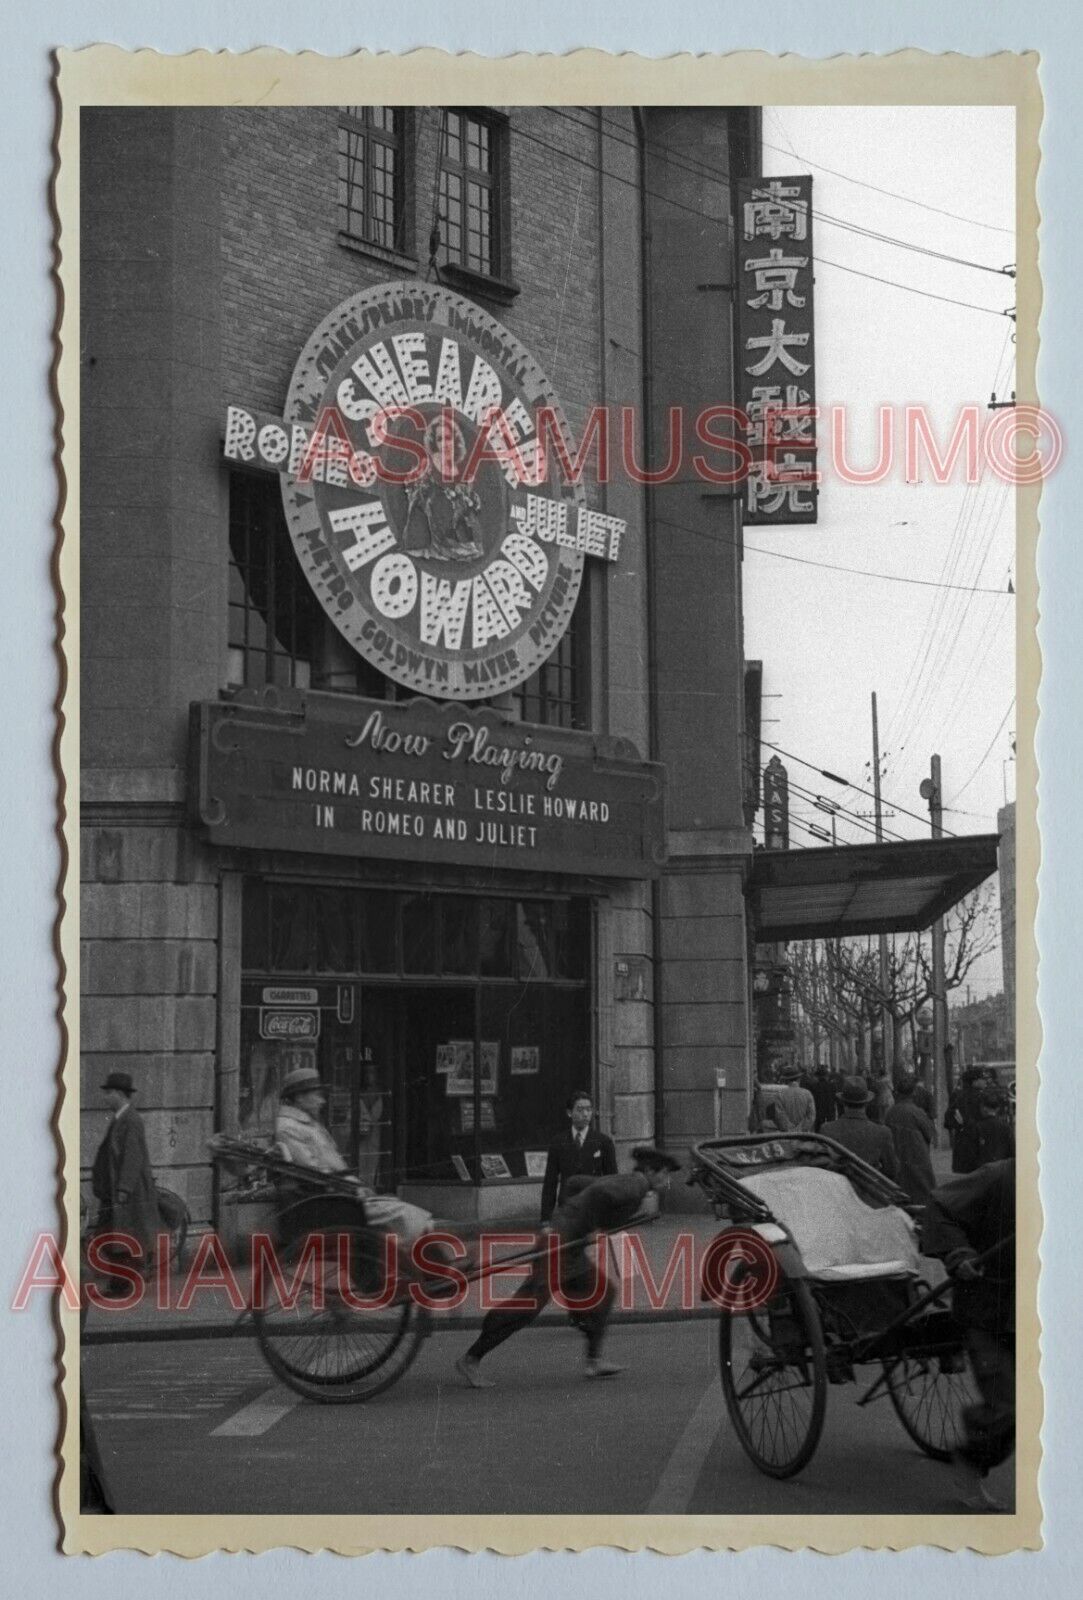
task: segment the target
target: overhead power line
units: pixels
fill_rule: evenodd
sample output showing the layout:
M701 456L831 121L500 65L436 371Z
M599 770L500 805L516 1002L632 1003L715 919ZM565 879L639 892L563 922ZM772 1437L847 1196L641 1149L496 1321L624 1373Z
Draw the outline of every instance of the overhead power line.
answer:
M940 294L836 262L817 253L815 257L815 265L829 267L868 279L923 298L936 300L987 315L999 317L1010 315L1011 308L1000 309ZM532 143L562 158L603 176L609 181L620 183L639 192L638 180L627 178L589 159L580 156L512 123L510 129L512 136ZM647 190L648 196L680 211L721 226L726 221L723 217L688 204L669 195Z
M832 782L851 788L875 800L876 796L874 792L839 775L816 765L774 743L761 737L760 743L769 748L811 770L815 771ZM883 804L927 826L929 818L913 812L896 801L884 795L882 799ZM944 828L943 832L955 838L951 830Z
M949 263L1001 276L1013 276L1012 268L976 261L874 229L816 208L815 220L888 245ZM694 176L747 191L771 181L772 174L749 178L735 178L730 170L675 149L662 140L647 139L648 148L664 153L671 165ZM602 122L612 130L607 136L614 142L638 151L638 141L625 136L627 130L603 115ZM574 126L593 132L595 124L569 114L565 108L549 107L552 111ZM779 201L780 206L786 208L786 201ZM794 159L800 162L801 158L795 154ZM796 212L797 206L789 207Z
M753 552L812 566L880 580L934 588L960 590L972 594L986 594L1004 597L1011 593L1007 590L952 584L942 584L935 580L927 580L860 569L798 557L788 554L766 550L746 543L744 548Z
M804 565L880 580L936 588L958 589L968 593L986 594L1002 597L1011 592L1006 589L998 589L968 585L942 584L937 581L854 568L841 564L818 561L784 552L773 551L744 542L738 543L712 531L694 528L664 517L656 517L656 523L718 543L727 544L734 548Z
M871 821L839 803L835 809L835 814L847 820L854 826L866 833L876 836L876 822ZM823 798L799 784L791 776L788 781L788 789L796 794L799 798L810 801L814 804ZM881 831L885 836L898 842L905 842L905 836L881 823ZM818 807L824 815L830 818L831 812Z
M764 140L762 148L773 149L779 154L790 155L803 164L828 173L843 180L948 218L987 230L1005 234L1014 237L1015 230L964 215L953 210L949 210L867 181L799 155L793 149L785 150ZM748 142L748 137L737 132L736 137L744 142Z
M986 750L976 766L962 787L956 791L952 798L952 805L961 796L974 780L990 755L1006 724L1016 703L1014 696Z

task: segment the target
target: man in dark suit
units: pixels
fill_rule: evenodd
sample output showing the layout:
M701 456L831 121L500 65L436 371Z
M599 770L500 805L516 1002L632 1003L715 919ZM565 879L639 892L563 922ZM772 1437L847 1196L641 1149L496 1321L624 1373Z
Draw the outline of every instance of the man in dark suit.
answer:
M817 1066L815 1076L808 1085L814 1101L816 1111L814 1131L820 1132L825 1122L835 1119L837 1094L836 1085L832 1080L827 1066L822 1063Z
M112 1072L102 1085L113 1114L92 1165L92 1190L101 1205L97 1231L124 1235L126 1248L116 1247L118 1253L113 1259L124 1259L145 1271L152 1265L157 1231L160 1226L156 1187L149 1159L142 1121L131 1103L136 1089L128 1073ZM123 1297L131 1286L125 1279L116 1279L107 1291Z
M1006 1096L996 1084L985 1083L981 1088L977 1098L977 1115L964 1123L957 1135L953 1149L952 1170L958 1174L970 1173L987 1164L1013 1159L1015 1155L1014 1131L1006 1113Z
M820 1131L823 1136L832 1139L893 1181L898 1179L898 1164L893 1137L890 1130L882 1125L869 1121L867 1107L872 1098L863 1077L844 1078L840 1099L843 1112L838 1119L824 1124Z
M595 1180L574 1176L567 1185L569 1192L541 1237L552 1239L552 1257L548 1250L536 1259L529 1279L515 1297L521 1304L492 1310L486 1315L479 1336L456 1364L456 1369L470 1387L480 1389L492 1387L491 1381L480 1372L480 1363L487 1354L537 1318L554 1289L553 1276L567 1300L588 1300L596 1288L595 1273L586 1251L595 1233L623 1228L641 1212L648 1195L664 1193L680 1163L668 1153L653 1146L638 1146L631 1151L636 1170L628 1174L607 1176ZM602 1358L601 1346L616 1293L608 1279L596 1305L568 1312L586 1338L586 1377L603 1378L617 1375L624 1369Z
M541 1222L548 1223L558 1204L563 1202L566 1181L572 1177L584 1176L594 1178L616 1174L617 1166L615 1148L611 1139L592 1127L593 1107L590 1093L577 1090L565 1103L570 1127L555 1139L549 1148L541 1198Z

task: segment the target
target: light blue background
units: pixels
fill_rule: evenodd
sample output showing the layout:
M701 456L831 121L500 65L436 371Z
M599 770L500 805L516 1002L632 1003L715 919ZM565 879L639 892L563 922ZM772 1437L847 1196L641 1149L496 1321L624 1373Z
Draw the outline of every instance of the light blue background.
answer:
M358 1565L290 1553L188 1562L123 1554L92 1561L58 1556L50 1498L53 1464L52 1329L44 1303L20 1317L0 1311L0 1575L7 1593L112 1596L147 1592L263 1594L269 1585L319 1596L357 1589L391 1599L440 1587L474 1595L639 1595L659 1584L691 1600L729 1584L740 1590L926 1596L972 1587L995 1597L1040 1584L1046 1596L1078 1590L1080 1545L1081 1303L1077 1271L1081 1146L1077 923L1080 900L1078 780L1083 758L1079 729L1080 521L1074 433L1080 364L1080 266L1081 80L1078 23L1066 3L920 0L890 9L855 0L660 6L656 0L629 0L609 10L572 0L514 6L479 1L380 7L273 0L245 6L150 4L101 6L58 0L48 7L25 0L9 13L3 36L0 161L4 271L0 283L3 485L0 770L3 908L0 974L0 1231L7 1303L35 1231L53 1225L53 1147L48 1131L57 1045L51 927L58 858L53 831L55 788L48 753L56 675L51 655L50 522L56 506L48 377L54 294L50 283L51 225L46 206L53 115L49 50L104 40L177 52L200 45L237 50L265 44L337 54L363 46L397 51L428 43L494 54L592 45L651 54L752 48L817 56L918 47L979 55L1004 49L1038 49L1046 104L1040 189L1044 290L1039 392L1066 428L1068 456L1043 503L1039 561L1045 682L1039 746L1044 864L1039 932L1042 947L1044 1200L1047 1220L1042 1298L1047 1396L1043 1476L1047 1551L998 1560L928 1553L823 1558L756 1551L737 1557L693 1555L676 1562L607 1552L508 1559L437 1553L420 1558L373 1557Z

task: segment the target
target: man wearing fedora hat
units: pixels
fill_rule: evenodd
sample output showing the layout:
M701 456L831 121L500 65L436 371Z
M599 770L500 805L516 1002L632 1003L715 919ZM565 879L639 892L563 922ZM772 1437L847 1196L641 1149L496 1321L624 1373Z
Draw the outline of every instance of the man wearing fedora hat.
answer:
M121 1233L135 1243L124 1251L125 1256L146 1270L151 1264L160 1222L156 1187L149 1159L143 1122L131 1102L136 1091L130 1074L114 1070L101 1085L112 1113L107 1129L93 1161L91 1190L101 1205L98 1222L99 1231ZM118 1278L106 1292L116 1295L128 1294L130 1283ZM133 1260L132 1248L139 1250Z
M557 1265L560 1287L567 1299L587 1299L596 1285L586 1249L595 1233L622 1228L641 1211L648 1196L668 1189L673 1172L681 1169L679 1160L654 1146L636 1146L632 1152L634 1172L590 1179L587 1175L573 1176L566 1182L562 1201L540 1238L555 1234L559 1251ZM552 1292L548 1251L536 1257L530 1277L515 1297L522 1305L491 1310L485 1318L479 1336L456 1364L456 1369L470 1387L481 1389L493 1386L480 1370L481 1360L492 1350L537 1318ZM586 1377L598 1378L616 1375L623 1369L603 1359L600 1352L615 1293L612 1283L607 1282L600 1304L585 1311L568 1313L586 1337Z
M816 1122L816 1102L811 1092L799 1083L800 1069L794 1061L786 1061L776 1069L777 1082L761 1085L759 1089L759 1113L765 1128L773 1127L782 1132L812 1132Z
M872 1097L863 1079L849 1076L843 1080L840 1096L842 1113L839 1118L822 1126L820 1133L841 1145L893 1181L898 1178L898 1164L893 1136L889 1128L870 1121L867 1115L867 1106Z
M321 1117L326 1098L320 1074L314 1066L302 1066L290 1071L283 1081L275 1126L275 1143L287 1160L321 1173L347 1173L347 1164ZM379 1195L357 1179L358 1193L365 1199L366 1213L375 1226L396 1234L410 1244L433 1228L432 1214L393 1196Z

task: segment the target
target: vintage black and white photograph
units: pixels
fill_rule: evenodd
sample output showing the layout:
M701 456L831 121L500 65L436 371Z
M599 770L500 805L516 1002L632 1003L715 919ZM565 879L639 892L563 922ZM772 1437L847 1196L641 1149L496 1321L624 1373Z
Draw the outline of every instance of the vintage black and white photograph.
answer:
M59 72L72 203L60 206L60 252L73 280L62 336L79 426L65 446L69 715L78 721L69 938L68 1174L80 1235L80 1311L68 1336L80 1407L65 1450L81 1548L107 1548L112 1517L251 1519L361 1518L372 1546L385 1519L476 1518L667 1519L687 1549L775 1517L802 1544L830 1519L890 1519L892 1543L1025 1544L1037 1529L1036 1426L1016 1398L1037 1388L1032 1267L1016 1300L1016 1229L1036 1224L1033 721L1034 533L1024 511L1062 449L1057 422L1034 404L1033 70L999 57L987 88L906 99L877 89L874 60L864 101L730 92L619 99L602 71L597 105L510 97L494 67L491 104L416 65L409 93L368 62L326 63L326 95L238 79L235 93L89 90L76 55Z

